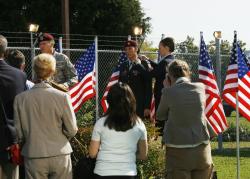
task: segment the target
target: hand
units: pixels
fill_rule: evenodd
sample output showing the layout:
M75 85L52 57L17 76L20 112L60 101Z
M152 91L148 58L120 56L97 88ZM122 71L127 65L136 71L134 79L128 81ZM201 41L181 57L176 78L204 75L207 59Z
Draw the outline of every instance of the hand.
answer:
M145 118L150 117L150 109L144 109L144 116Z
M149 60L149 58L147 56L143 55L139 55L139 59L142 60Z
M166 76L163 82L163 86L166 88L169 88L171 86L171 82L169 76L166 75Z

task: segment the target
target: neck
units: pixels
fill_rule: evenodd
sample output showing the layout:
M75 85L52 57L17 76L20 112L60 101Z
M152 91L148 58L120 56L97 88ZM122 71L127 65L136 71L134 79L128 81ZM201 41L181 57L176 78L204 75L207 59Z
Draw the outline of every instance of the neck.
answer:
M163 57L167 57L165 56L171 55L171 52L166 52L166 53L161 56Z

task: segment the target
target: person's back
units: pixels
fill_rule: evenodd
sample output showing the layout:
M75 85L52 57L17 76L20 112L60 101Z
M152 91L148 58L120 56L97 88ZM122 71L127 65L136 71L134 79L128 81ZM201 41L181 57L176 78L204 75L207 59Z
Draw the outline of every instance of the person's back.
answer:
M70 138L74 136L77 130L73 128L66 128L61 125L64 123L73 123L75 120L69 117L74 116L71 111L66 108L70 102L69 96L65 93L53 88L47 83L42 82L34 85L32 89L22 93L17 96L14 104L16 111L18 111L19 118L23 131L23 138L27 141L23 146L22 153L25 157L34 158L48 157L71 153L72 151L70 144L67 138Z
M116 83L111 87L107 97L107 101L109 105L108 110L103 118L99 119L96 123L93 131L89 150L89 154L91 158L97 158L95 167L94 172L97 179L110 176L115 179L116 178L127 178L131 179L136 178L137 173L136 166L136 158L140 159L145 160L147 155L147 134L146 129L144 124L141 120L136 114L136 101L132 91L127 84L120 83Z
M0 150L1 156L5 154L7 149L13 146L17 146L18 141L16 131L14 127L13 110L13 102L16 95L21 92L25 90L26 77L24 73L10 66L3 60L4 56L7 46L7 39L0 34L0 96L2 103L1 108L3 105L1 116L5 116L1 119L0 132L1 132L0 139ZM0 179L10 178L17 179L18 177L18 167L10 162L0 160Z
M136 158L137 144L140 139L146 140L146 136L144 136L146 130L144 125L140 119L138 121L133 128L128 130L124 132L120 131L111 130L106 126L104 125L106 118L105 116L97 121L95 128L96 128L96 131L100 133L101 141L100 149L97 156L96 166L94 172L100 175L137 175L136 168ZM92 139L95 140L98 136L93 135Z

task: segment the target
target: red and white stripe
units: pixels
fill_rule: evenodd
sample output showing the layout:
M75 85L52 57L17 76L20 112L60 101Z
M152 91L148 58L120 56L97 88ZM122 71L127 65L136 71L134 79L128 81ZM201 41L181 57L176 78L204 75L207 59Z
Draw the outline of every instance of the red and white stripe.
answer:
M206 99L205 113L208 121L212 127L214 131L218 134L226 130L228 126L224 111L222 104L221 99L219 95L219 90L212 70L209 69L204 66L199 65L199 80L205 85Z
M91 98L95 96L95 92L94 85L95 81L94 72L90 72L80 81L82 82L77 83L75 86L70 89L69 93L71 97L72 107L73 105L74 112L77 112L81 107L84 102Z
M152 94L151 102L150 111L150 118L152 122L155 122L156 118L155 107L155 101L154 94Z
M111 86L118 82L120 72L119 71L115 71L115 73L114 71L109 79L108 85L106 86L104 94L101 100L101 105L103 109L104 113L106 112L108 108L108 104L106 99L110 88Z
M227 74L228 77L226 79L225 86L223 94L223 97L227 103L231 105L232 107L236 108L236 94L238 91L238 95L239 113L243 116L248 120L250 121L250 70L242 79L238 79L238 74L239 73L235 74L235 71L237 72L237 70L238 69L229 71ZM232 66L231 69L233 69ZM237 68L237 64L236 67Z

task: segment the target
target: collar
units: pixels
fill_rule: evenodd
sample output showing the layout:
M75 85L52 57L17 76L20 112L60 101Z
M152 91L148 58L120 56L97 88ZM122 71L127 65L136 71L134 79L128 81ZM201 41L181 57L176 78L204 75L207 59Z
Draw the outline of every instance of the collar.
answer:
M32 89L37 88L52 88L52 86L47 82L45 81L41 81L43 82L37 83L35 84Z
M138 57L135 61L131 61L129 58L129 64L135 63L136 64L141 64L140 58L139 60Z
M160 61L159 62L163 61L161 60L169 59L170 61L167 60L169 63L173 58L174 60L174 56L171 54L161 57Z
M177 79L175 83L175 84L179 84L185 82L190 82L190 79L186 77L181 77Z

